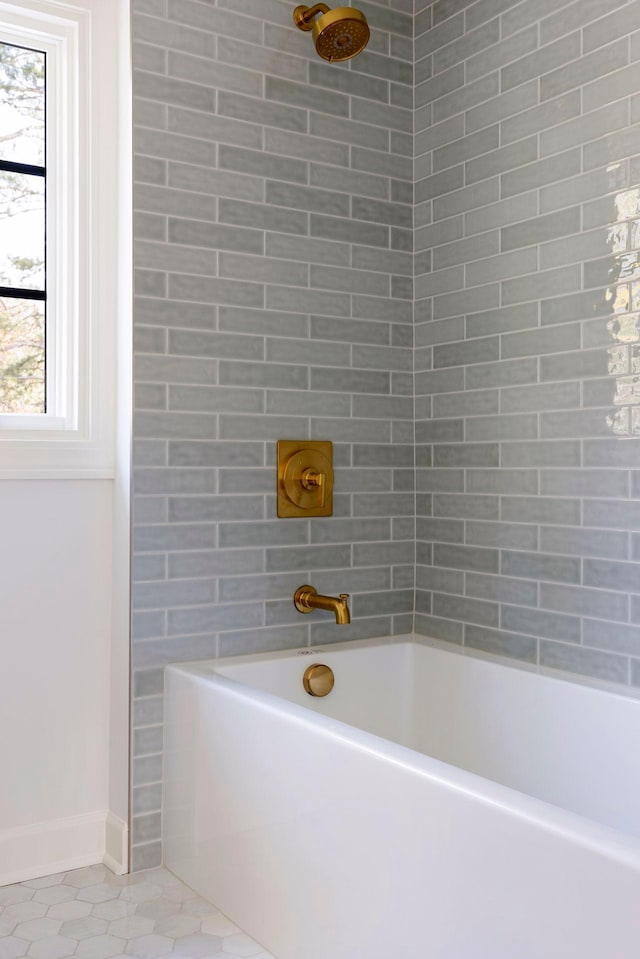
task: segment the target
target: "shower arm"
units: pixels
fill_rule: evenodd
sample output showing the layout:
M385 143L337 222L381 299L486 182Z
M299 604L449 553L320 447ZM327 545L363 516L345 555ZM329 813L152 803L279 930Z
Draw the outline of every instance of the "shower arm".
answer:
M311 31L313 28L313 20L317 15L329 13L330 9L325 3L318 3L311 7L298 6L294 12L294 21L298 28L305 31Z

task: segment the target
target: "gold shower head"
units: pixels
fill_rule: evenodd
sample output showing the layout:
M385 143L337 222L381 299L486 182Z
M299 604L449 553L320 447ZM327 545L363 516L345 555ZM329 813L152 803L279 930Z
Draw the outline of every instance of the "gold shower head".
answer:
M355 8L342 7L331 10L323 2L311 7L301 5L296 7L293 16L294 21L298 28L305 31L313 31L313 39L318 55L329 62L348 60L358 55L366 46L371 35L365 15ZM318 14L322 14L318 19L314 21Z

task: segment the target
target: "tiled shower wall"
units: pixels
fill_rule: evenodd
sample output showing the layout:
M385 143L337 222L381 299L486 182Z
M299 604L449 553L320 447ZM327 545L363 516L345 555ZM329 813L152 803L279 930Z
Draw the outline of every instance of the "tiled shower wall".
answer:
M416 277L417 500L418 504L417 629L452 643L640 687L640 533L640 470L640 368L640 108L640 3L623 0L478 0L441 0L418 9L416 27L416 250L425 257Z
M410 631L414 606L413 277L413 95L412 0L360 3L374 29L370 46L351 66L328 66L315 56L311 37L294 29L289 0L134 0L136 343L133 668L132 869L160 862L160 829L163 665L170 662ZM333 439L337 479L334 518L325 520L276 520L275 441L280 438ZM305 618L293 609L292 594L305 581L328 593L352 593L353 626L339 629L322 613Z
M640 132L640 3L636 0L454 0L418 1L413 21L411 0L360 3L374 28L369 50L347 67L318 61L309 38L291 26L292 1L279 0L134 0L136 163L136 373L134 595L133 869L160 861L162 668L166 662L408 631L413 624L415 539L413 355L416 373L417 556L416 629L457 644L640 687L640 534L640 414L640 267ZM336 456L336 515L332 520L280 521L275 519L275 439L332 438ZM352 592L353 625L341 631L320 614L304 619L291 608L294 589L308 579L325 592ZM416 27L415 208L412 193L413 118L412 31ZM414 211L416 296L412 291Z

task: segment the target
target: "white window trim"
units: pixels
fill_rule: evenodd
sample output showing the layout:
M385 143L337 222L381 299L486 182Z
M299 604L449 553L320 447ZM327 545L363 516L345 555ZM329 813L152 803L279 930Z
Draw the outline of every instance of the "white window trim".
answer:
M0 415L0 478L112 477L114 472L114 441L117 332L131 327L123 321L122 310L130 316L131 255L130 244L130 71L128 39L128 3L124 0L76 0L68 3L55 0L0 0L0 39L47 51L47 315L48 413L40 415Z

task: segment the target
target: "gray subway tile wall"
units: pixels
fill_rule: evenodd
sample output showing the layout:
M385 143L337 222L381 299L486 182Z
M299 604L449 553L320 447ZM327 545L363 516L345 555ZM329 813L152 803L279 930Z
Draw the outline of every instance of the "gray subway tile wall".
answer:
M134 494L132 869L155 865L161 857L159 814L161 797L162 669L169 662L308 645L410 631L413 624L415 570L413 412L413 3L400 0L361 3L373 30L367 53L350 64L328 66L316 57L311 38L295 29L289 0L134 0L134 56L136 319ZM276 520L275 441L280 438L333 439L335 446L336 488L334 519ZM322 612L304 619L291 603L296 587L309 580L322 591L352 593L353 624L339 631Z
M416 631L460 645L598 679L640 687L639 585L640 484L635 480L639 457L640 282L640 130L637 111L639 1L542 0L418 0L416 23L416 251L432 254L415 268L417 530Z
M290 0L134 0L136 326L134 488L132 868L159 863L163 670L165 663L417 631L456 645L570 673L640 687L640 410L640 0L360 0L373 28L370 46L356 61L328 66L316 58L311 39L293 28ZM311 521L278 521L274 502L276 439L331 438L335 445L335 517ZM292 606L294 588L310 578L322 591L353 593L351 627L340 630L322 613L304 620Z

